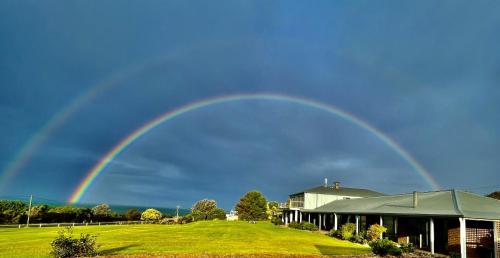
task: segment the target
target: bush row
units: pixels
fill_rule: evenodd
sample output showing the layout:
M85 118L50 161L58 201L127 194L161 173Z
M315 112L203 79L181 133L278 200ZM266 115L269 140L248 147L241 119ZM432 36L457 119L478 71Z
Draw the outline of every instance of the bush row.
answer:
M378 224L374 224L369 227L367 231L361 231L355 234L356 229L356 225L352 223L347 223L342 225L339 230L331 230L329 234L330 236L357 243L364 244L368 243L371 248L373 253L379 255L383 256L388 255L400 256L403 252L407 253L414 252L414 246L411 244L406 245L398 246L398 244L386 238L380 240L380 236L388 230L386 228Z
M290 222L288 225L288 227L302 230L314 231L318 231L318 228L315 224L307 222L302 221L304 222Z

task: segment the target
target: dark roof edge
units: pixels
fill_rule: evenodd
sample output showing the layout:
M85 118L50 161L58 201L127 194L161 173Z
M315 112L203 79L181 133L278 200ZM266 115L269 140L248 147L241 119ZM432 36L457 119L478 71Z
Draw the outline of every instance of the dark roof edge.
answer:
M452 189L452 197L455 210L460 214L462 215L460 216L464 216L464 214L461 208L461 206L459 202L459 198L456 190L454 189Z

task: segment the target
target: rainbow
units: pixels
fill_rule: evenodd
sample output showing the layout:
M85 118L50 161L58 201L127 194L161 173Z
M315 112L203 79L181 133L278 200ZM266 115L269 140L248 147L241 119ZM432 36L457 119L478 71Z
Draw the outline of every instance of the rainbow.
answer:
M63 107L60 111L56 113L34 134L25 142L9 163L5 166L0 175L0 189L4 189L8 184L12 178L16 176L28 162L38 149L49 139L51 135L67 121L71 117L80 110L88 103L99 96L104 92L116 87L120 83L133 76L138 75L157 65L174 58L174 55L165 55L160 58L152 60L148 62L133 66L127 68L114 73L104 80L92 86L86 91L78 96L72 101Z
M435 189L441 188L436 181L423 166L416 161L413 157L394 140L366 122L355 116L334 106L309 99L277 94L239 94L209 98L194 102L165 113L146 123L131 133L123 139L99 160L88 172L84 179L78 185L68 200L69 203L78 203L89 188L94 180L108 167L111 162L131 144L149 132L163 123L171 120L183 114L213 105L244 100L258 100L281 101L303 105L321 110L333 114L346 120L368 131L390 147L401 157L409 163L417 173L419 173L430 186Z

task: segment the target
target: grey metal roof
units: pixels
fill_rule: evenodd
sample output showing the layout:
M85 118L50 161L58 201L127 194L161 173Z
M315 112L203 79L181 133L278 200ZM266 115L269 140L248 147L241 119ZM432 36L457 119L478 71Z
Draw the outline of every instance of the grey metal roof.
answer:
M418 192L418 202L417 207L413 207L413 193L397 195L364 198L334 201L310 211L313 212L330 212L356 214L376 214L399 215L439 216L451 216L481 219L500 220L500 201L495 199L467 192L455 190L442 190L444 191L424 192Z
M355 188L339 187L339 189L335 189L334 187L330 186L326 187L324 186L321 186L317 187L311 188L300 192L289 195L291 196L298 195L304 193L313 193L333 195L349 196L362 197L369 197L384 196L385 194L370 190L367 189Z

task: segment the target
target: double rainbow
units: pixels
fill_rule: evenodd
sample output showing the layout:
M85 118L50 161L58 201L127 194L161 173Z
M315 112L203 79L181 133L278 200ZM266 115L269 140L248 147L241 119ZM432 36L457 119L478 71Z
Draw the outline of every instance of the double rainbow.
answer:
M391 148L402 158L408 162L419 175L434 189L440 189L439 185L424 167L420 164L404 149L394 140L365 121L353 115L334 106L309 99L277 94L238 94L209 98L194 102L180 107L174 110L169 111L146 123L124 138L99 160L91 169L73 192L68 201L70 203L78 203L88 190L94 180L108 167L111 162L131 144L138 139L163 123L171 120L183 114L203 108L208 106L231 102L235 102L245 100L258 100L281 101L307 106L321 110L337 116L363 128L374 135Z

